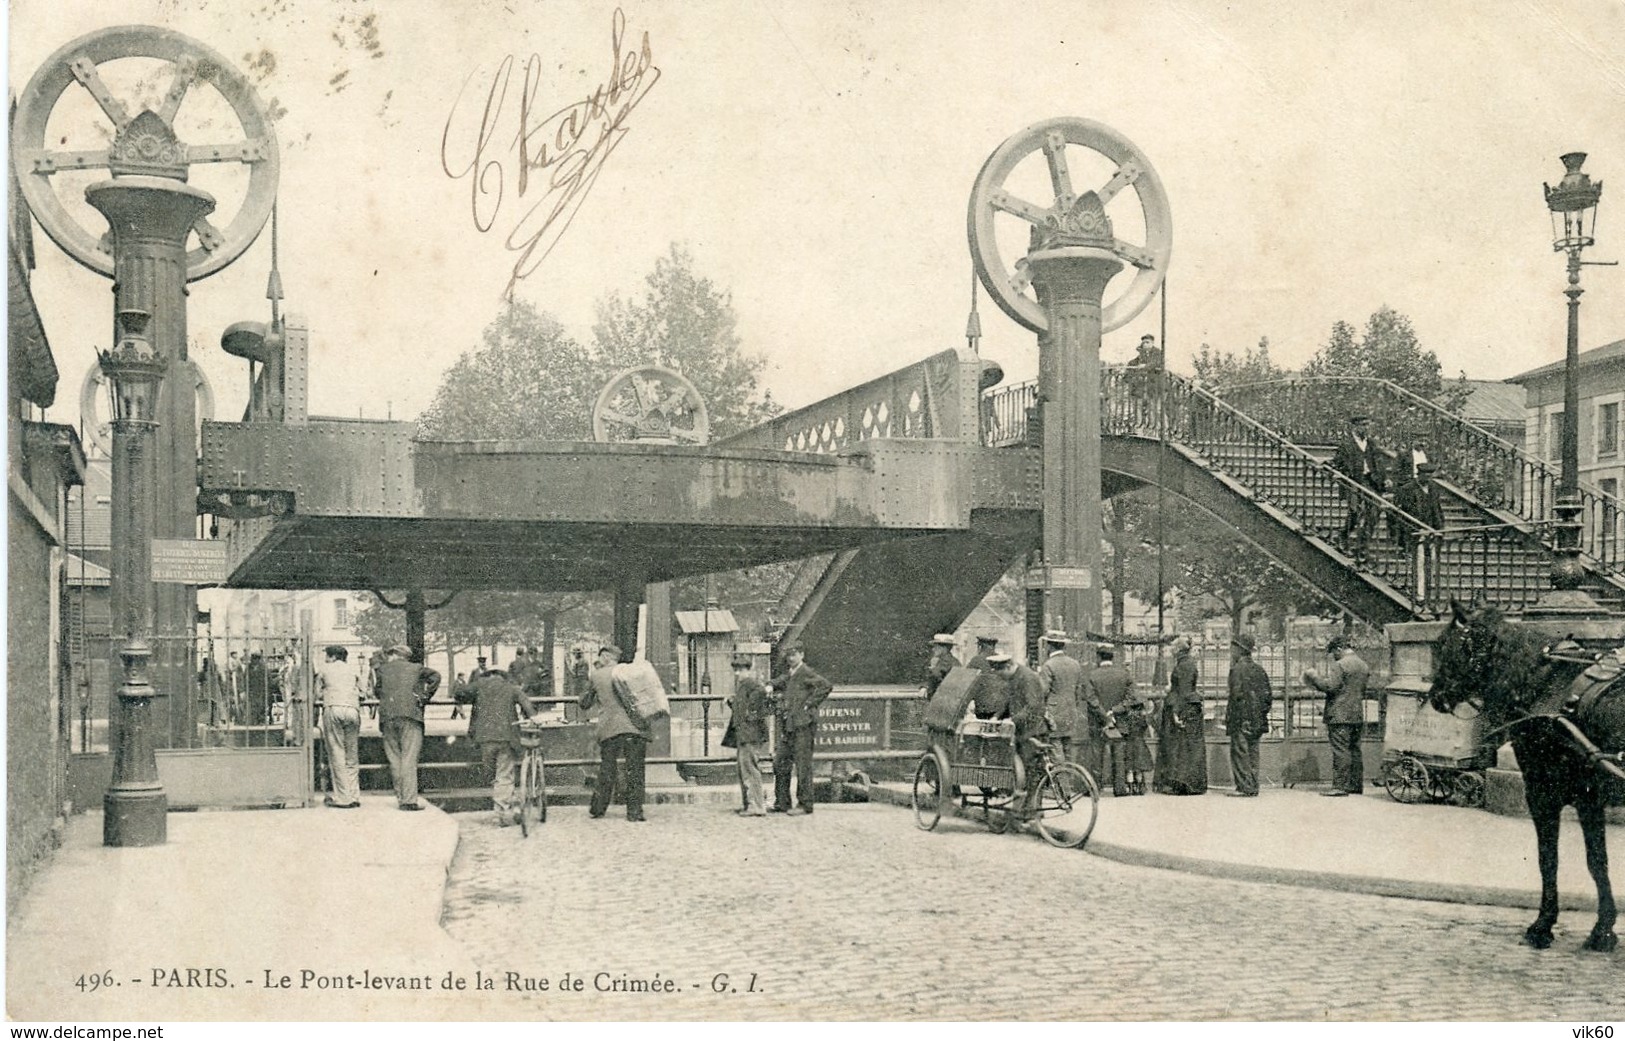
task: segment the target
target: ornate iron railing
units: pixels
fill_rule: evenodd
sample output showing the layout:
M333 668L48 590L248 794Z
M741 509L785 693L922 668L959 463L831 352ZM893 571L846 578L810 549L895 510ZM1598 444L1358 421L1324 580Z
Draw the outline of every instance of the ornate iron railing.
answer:
M1198 453L1207 463L1245 485L1257 500L1275 507L1325 543L1344 565L1381 578L1407 597L1418 611L1436 610L1451 597L1468 598L1476 592L1505 609L1531 604L1546 588L1545 555L1528 544L1524 534L1503 526L1456 532L1433 529L1361 483L1356 482L1206 388L1173 373L1163 374L1160 395L1157 372L1133 367L1107 367L1102 370L1101 415L1102 433L1155 438L1161 425L1167 439ZM1031 381L989 391L983 406L985 443L993 447L1036 442L1037 388ZM1381 519L1367 559L1357 562L1339 547L1351 503L1361 502ZM1401 525L1413 533L1407 548L1401 549L1397 537Z
M1484 504L1504 510L1533 525L1549 524L1560 478L1558 468L1428 400L1384 379L1350 377L1296 377L1220 388L1221 397L1298 444L1329 444L1341 439L1349 414L1370 414L1379 439L1402 451L1414 436L1420 438L1441 475ZM1625 534L1620 530L1624 501L1582 481L1579 491L1583 513L1582 552L1590 565L1607 575L1625 570ZM1552 533L1546 529L1540 536L1550 544Z

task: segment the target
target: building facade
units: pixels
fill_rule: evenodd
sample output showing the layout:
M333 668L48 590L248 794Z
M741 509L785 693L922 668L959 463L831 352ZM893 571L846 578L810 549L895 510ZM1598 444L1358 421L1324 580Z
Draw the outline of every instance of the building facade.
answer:
M74 428L35 418L56 398L58 371L29 285L33 256L27 210L17 203L10 212L7 247L8 293L7 453L8 457L7 818L7 904L8 914L57 840L66 811L69 701L65 685L66 530L68 489L84 481L85 456Z
M1618 340L1579 354L1580 409L1578 419L1580 481L1617 498L1625 481L1625 458L1622 454L1621 414L1625 414L1625 340ZM1523 386L1525 393L1526 450L1555 466L1559 462L1564 404L1564 362L1558 361L1511 378L1506 382Z

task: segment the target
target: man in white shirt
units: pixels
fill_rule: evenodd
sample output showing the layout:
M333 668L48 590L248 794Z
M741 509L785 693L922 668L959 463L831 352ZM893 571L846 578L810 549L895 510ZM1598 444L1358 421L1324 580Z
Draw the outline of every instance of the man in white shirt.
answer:
M358 740L360 721L360 690L358 674L349 663L346 648L336 645L325 648L325 662L317 670L317 695L322 707L322 730L328 753L333 792L323 799L326 806L337 808L357 808L359 804L359 775Z

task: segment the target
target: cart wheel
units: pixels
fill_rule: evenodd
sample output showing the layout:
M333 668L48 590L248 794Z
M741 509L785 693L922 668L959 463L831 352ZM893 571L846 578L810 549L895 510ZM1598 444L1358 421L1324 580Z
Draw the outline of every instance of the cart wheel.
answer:
M1427 796L1432 802L1441 803L1449 801L1455 793L1455 771L1437 768L1429 771L1427 789Z
M1063 848L1080 848L1089 838L1097 818L1099 797L1098 786L1087 770L1076 764L1062 763L1049 772L1040 783L1036 823L1041 836L1052 845Z
M926 831L934 829L942 815L945 796L944 780L948 772L945 758L940 751L933 749L922 756L917 767L914 780L912 803L917 826Z
M1460 772L1454 779L1453 801L1458 805L1471 808L1481 807L1485 804L1486 786L1485 778L1482 772L1469 770Z
M1384 765L1384 780L1388 794L1395 800L1402 803L1416 803L1421 801L1429 790L1430 778L1426 767L1412 757L1402 756Z

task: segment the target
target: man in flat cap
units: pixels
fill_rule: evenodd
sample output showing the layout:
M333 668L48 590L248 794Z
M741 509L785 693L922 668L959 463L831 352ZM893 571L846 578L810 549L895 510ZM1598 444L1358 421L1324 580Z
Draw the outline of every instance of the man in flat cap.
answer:
M630 690L624 682L614 677L613 668L621 661L622 651L618 646L605 644L598 649L596 666L589 675L589 682L580 695L579 705L584 710L597 708L597 736L600 749L600 768L589 810L590 818L602 818L607 811L616 783L619 763L624 764L624 784L627 822L643 822L647 745L653 729L637 710Z
M1332 759L1333 788L1322 794L1330 797L1363 794L1363 762L1360 739L1364 724L1363 700L1369 679L1369 667L1342 636L1331 639L1326 652L1332 660L1324 675L1312 670L1304 672L1304 681L1327 695L1322 717L1327 727Z
M1429 461L1418 464L1411 477L1396 487L1394 498L1395 506L1404 513L1405 517L1394 516L1392 526L1393 534L1402 551L1409 553L1414 549L1419 528L1411 518L1432 529L1439 530L1444 527L1443 509L1439 489L1433 480L1435 468Z
M1255 797L1259 794L1259 738L1268 731L1268 717L1273 698L1270 681L1266 671L1251 657L1256 648L1256 638L1246 632L1235 636L1231 643L1231 665L1228 677L1228 699L1226 713L1226 726L1230 742L1230 759L1235 788L1232 796Z
M1045 691L1045 709L1054 728L1051 740L1061 761L1071 761L1074 757L1074 733L1078 725L1084 673L1083 666L1066 652L1069 641L1065 632L1050 629L1041 639L1044 659L1037 672Z
M1362 413L1349 416L1349 430L1337 446L1331 462L1332 468L1353 482L1379 497L1387 491L1386 457L1370 432L1370 417ZM1362 564L1367 560L1370 539L1378 522L1379 508L1376 500L1339 483L1348 511L1341 534L1343 548Z
M972 690L971 706L974 716L979 719L1008 718L1008 684L1005 678L995 670L990 662L990 657L997 653L998 638L992 636L977 635L977 654L967 663L967 667L978 670L982 675L977 678Z
M1023 811L1031 810L1042 771L1042 756L1033 744L1034 739L1048 739L1049 731L1044 710L1045 698L1043 683L1035 671L1005 654L989 655L989 663L1008 683L1010 717L1015 725L1016 752L1023 759L1028 787L1022 806Z
M389 658L377 668L375 681L381 731L385 753L390 767L399 808L403 810L420 810L424 808L418 797L418 762L424 736L424 706L439 687L440 675L435 670L423 667L407 645L397 645L389 650Z
M344 809L359 807L359 778L358 739L360 723L360 678L348 660L348 650L339 644L325 648L323 665L318 668L316 676L317 698L321 706L321 728L328 754L331 791L324 799L324 805Z
M804 650L792 644L784 652L788 671L770 680L769 690L777 694L775 710L778 735L774 755L775 801L769 812L810 814L814 812L813 756L816 739L819 707L832 691L832 684L806 664ZM790 802L792 768L796 783L796 805L793 811Z

